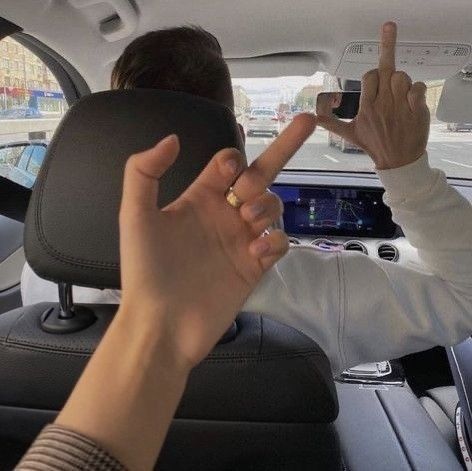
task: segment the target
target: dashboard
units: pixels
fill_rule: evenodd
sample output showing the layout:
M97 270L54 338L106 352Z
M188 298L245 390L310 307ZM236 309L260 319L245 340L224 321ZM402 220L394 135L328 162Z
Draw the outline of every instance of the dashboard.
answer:
M355 174L328 172L283 171L270 189L280 197L284 205L283 228L289 236L291 245L301 245L324 251L356 251L366 255L414 267L421 265L416 249L409 244L400 227L393 222L390 210L384 203L382 198L384 192L379 180L375 174ZM450 183L471 202L472 200L472 182L457 180Z

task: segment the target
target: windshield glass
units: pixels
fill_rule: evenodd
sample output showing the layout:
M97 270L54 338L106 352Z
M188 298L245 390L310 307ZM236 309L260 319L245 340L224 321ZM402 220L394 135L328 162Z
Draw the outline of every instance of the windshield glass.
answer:
M233 88L235 100L235 113L238 121L244 129L246 136L246 151L249 162L255 159L299 112L314 112L319 92L339 90L338 80L328 74L319 72L310 77L243 78L233 79ZM436 112L443 85L443 80L427 82L427 100L431 113L431 123L428 149L431 165L444 170L449 177L472 179L472 123L445 123L437 120ZM287 165L286 169L304 169L358 172L374 172L373 162L360 148L319 127ZM270 126L260 127L251 121L250 117L261 114L274 115L278 121Z
M253 110L251 114L254 116L273 116L274 114L274 112L269 110Z

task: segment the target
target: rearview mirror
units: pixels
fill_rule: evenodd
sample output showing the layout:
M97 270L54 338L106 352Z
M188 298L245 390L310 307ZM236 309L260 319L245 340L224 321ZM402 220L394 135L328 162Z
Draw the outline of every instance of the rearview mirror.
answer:
M340 92L327 92L319 93L317 97L316 108L316 114L320 116L336 116L341 119L353 119L357 114L359 106L360 92L356 91Z

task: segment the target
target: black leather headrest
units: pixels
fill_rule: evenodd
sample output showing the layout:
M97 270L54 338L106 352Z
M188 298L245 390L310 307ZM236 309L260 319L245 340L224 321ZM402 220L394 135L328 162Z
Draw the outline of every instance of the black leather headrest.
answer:
M175 163L161 180L159 203L163 206L176 199L203 169L215 152L226 147L235 147L244 152L244 146L233 113L226 107L205 99L178 92L141 90L111 91L89 95L73 106L66 115L58 128L50 145L32 195L26 219L25 238L26 257L34 271L42 277L57 282L61 281L78 285L105 288L120 288L118 218L124 165L130 155L154 146L160 139L174 132L180 137L181 151Z

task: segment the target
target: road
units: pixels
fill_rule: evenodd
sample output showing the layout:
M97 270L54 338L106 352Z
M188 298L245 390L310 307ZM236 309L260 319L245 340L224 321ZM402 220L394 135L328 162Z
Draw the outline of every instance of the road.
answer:
M463 178L472 178L472 132L449 132L444 123L436 123L431 126L431 130L428 147L430 161L433 166L444 170L448 176ZM328 133L319 127L288 164L287 168L296 168L330 170L373 171L372 161L364 153L342 153L338 148L328 147ZM272 142L273 138L260 136L246 138L246 149L249 162L253 160ZM19 134L5 134L2 130L2 124L0 120L0 144L18 140L27 139L27 133Z
M444 123L432 124L428 147L431 165L444 170L448 176L463 178L472 178L472 132L449 132ZM360 171L373 171L372 161L366 154L354 152L343 153L336 147L328 147L328 133L319 127L299 151L291 160L287 166L289 168ZM273 138L260 136L246 138L246 148L248 160L252 161L269 145Z

